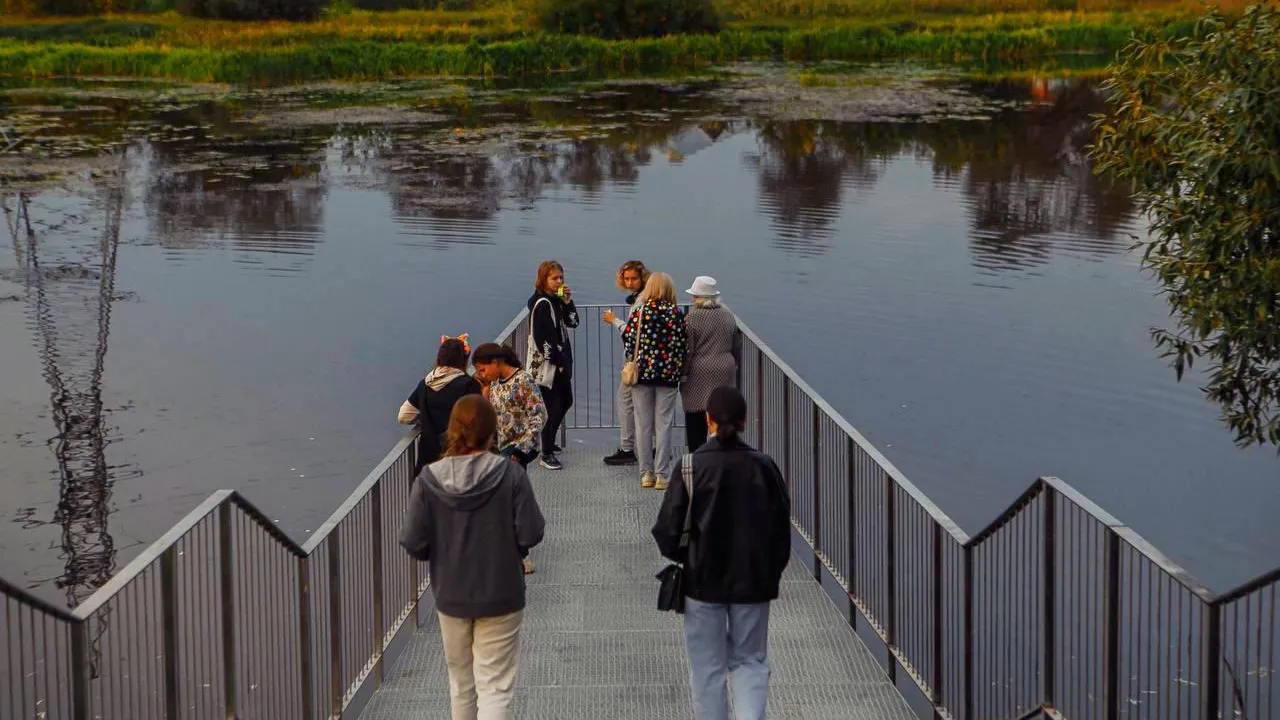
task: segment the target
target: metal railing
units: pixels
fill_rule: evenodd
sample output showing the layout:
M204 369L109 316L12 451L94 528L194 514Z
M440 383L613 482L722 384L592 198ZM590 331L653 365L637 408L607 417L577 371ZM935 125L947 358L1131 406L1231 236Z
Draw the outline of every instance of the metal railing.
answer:
M810 549L810 572L845 608L851 623L878 639L887 672L915 687L929 713L946 718L1000 720L1046 715L1076 719L1177 718L1280 720L1280 668L1276 664L1280 627L1276 620L1280 568L1218 596L1130 529L1065 482L1052 476L1038 479L1005 511L972 538L915 486L739 319L741 337L739 382L753 417L747 436L776 459L791 484L794 528ZM618 333L600 321L604 309L624 313L622 305L579 305L580 325L574 332L576 403L566 422L570 429L617 427L614 391L623 358ZM523 354L527 323L512 332L513 345Z
M398 533L413 479L416 432L405 436L304 544L297 544L240 494L224 490L213 494L75 609L58 608L0 579L4 651L0 656L0 720L104 718L109 720L262 718L268 720L353 717L371 688L381 683L384 666L404 645L404 632L420 623L419 600L427 588L426 572L398 546ZM507 342L519 322L518 318L498 338Z
M1128 528L1058 478L1040 478L986 528L970 538L739 320L742 337L739 378L753 416L749 436L780 463L789 481L795 530L809 548L809 569L830 595L843 603L854 628L879 640L886 669L899 685L908 683L937 717L1000 720L1027 717L1273 719L1280 681L1275 662L1278 569L1216 597ZM5 653L0 658L0 720L35 718L352 718L421 617L419 601L427 586L421 567L398 548L397 533L412 481L413 435L403 438L307 542L299 546L236 492L216 492L75 610L60 609L0 580ZM622 359L618 334L598 319L606 306L579 306L582 321L576 331L575 407L565 423L569 429L615 427L614 391ZM529 327L523 311L499 337L523 356Z

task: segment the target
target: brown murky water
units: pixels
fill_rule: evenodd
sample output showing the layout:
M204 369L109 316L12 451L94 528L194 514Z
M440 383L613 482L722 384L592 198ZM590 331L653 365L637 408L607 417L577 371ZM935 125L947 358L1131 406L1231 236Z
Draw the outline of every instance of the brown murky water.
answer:
M440 333L493 336L523 304L539 259L560 259L581 302L617 301L612 269L635 256L687 283L697 273L715 274L734 309L938 503L970 529L986 522L1040 473L1065 477L1214 587L1234 584L1274 564L1280 491L1274 450L1238 450L1192 382L1176 384L1146 334L1166 310L1127 249L1140 226L1126 197L1092 176L1083 149L1102 98L1088 81L923 84L925 99L895 104L893 86L857 101L804 88L746 93L701 81L511 89L429 83L248 92L109 84L0 90L0 125L20 141L0 176L5 251L0 256L0 520L3 575L64 600L82 597L215 488L238 488L299 538L319 523L396 440L395 409L430 362Z

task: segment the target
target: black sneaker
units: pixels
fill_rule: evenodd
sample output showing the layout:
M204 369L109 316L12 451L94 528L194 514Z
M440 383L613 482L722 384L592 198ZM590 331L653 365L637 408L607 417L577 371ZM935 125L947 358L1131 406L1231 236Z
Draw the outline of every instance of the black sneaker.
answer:
M606 465L616 466L633 465L637 463L638 459L634 451L630 451L618 449L613 455L606 456L603 460Z
M553 453L546 453L540 458L539 463L542 467L551 470L559 470L563 468L563 464L559 460L557 456Z

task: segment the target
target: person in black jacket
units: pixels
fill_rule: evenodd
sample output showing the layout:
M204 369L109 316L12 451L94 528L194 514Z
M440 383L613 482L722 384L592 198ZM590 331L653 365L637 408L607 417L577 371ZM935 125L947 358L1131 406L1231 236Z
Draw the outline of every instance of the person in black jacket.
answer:
M557 471L563 467L557 455L560 449L556 444L556 437L574 400L572 384L573 354L568 330L578 327L579 319L570 288L565 284L563 267L553 259L541 263L538 268L534 293L526 303L530 313L531 332L527 370L542 392L547 409L547 421L542 430L540 466Z
M742 394L732 387L713 389L707 403L707 420L712 439L677 463L652 532L662 555L684 565L684 628L696 719L725 720L730 717L728 695L731 686L735 720L765 720L769 672L767 642L770 602L778 598L782 574L790 558L790 501L785 481L773 458L748 446L740 437L748 411ZM679 549L688 503L692 502L690 539L685 553ZM686 488L684 466L692 462L692 493Z
M438 459L443 451L445 433L447 429L451 412L456 402L465 395L481 393L481 384L466 373L470 350L467 340L467 334L454 338L442 335L435 366L420 382L400 408L397 421L405 425L417 425L421 431L417 446L417 458L414 472L416 476L424 466Z
M526 586L520 558L543 539L545 523L528 477L521 465L493 452L498 419L492 405L480 395L468 395L457 402L450 417L447 447L442 458L426 467L414 482L399 541L411 557L428 563L429 578L439 619L448 673L453 720L502 719L509 717L518 665L519 632L526 600Z

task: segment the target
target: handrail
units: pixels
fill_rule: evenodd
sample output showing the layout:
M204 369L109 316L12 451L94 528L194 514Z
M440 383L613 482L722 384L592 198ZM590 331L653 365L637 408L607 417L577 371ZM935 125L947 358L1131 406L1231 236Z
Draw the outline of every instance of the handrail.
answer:
M7 581L0 576L0 596L8 596L40 612L65 622L76 622L80 619L64 608L60 608Z
M367 497L369 492L401 454L413 443L417 436L417 432L410 432L400 439L393 448L374 468L327 520L319 526L308 541L301 547L301 551L308 555L312 554L317 546L325 540L338 524L348 516L360 501Z
M1280 567L1218 596L1127 526L1059 477L1039 477L980 531L970 537L738 318L742 339L741 384L761 420L755 427L760 448L776 456L791 481L793 525L811 550L814 579L833 578L847 597L851 621L862 616L884 646L891 676L901 667L941 718L1092 716L1099 702L1115 718L1141 642L1201 655L1197 664L1184 659L1164 692L1192 702L1206 720L1231 712L1251 718L1245 704L1280 693L1280 681L1261 656L1264 607L1275 616ZM411 484L416 432L403 437L303 544L298 543L241 494L223 489L209 496L76 608L63 610L0 578L0 603L17 606L18 635L53 639L47 649L9 640L8 670L0 663L0 678L42 650L41 669L19 680L39 700L46 716L87 720L96 703L148 708L150 715L176 717L195 687L220 689L211 717L258 716L265 708L238 709L265 697L237 689L257 680L240 662L252 650L255 666L296 667L296 674L271 686L301 718L346 717L358 710L362 687L380 682L396 636L416 624L425 578L417 563L406 558L388 526L403 513ZM497 340L520 350L530 317L522 308ZM574 382L610 395L616 374L597 370L575 374ZM1101 625L1102 641L1072 646L1073 622ZM142 683L134 695L92 681L100 672ZM1039 683L1039 690L1005 688L1016 676ZM1165 608L1143 617L1142 603L1155 603L1157 587ZM597 340L617 363L615 338L600 335ZM1096 662L1103 687L1076 666ZM1057 687L1059 676L1092 700L1072 700L1073 687ZM582 304L580 313L622 306ZM1258 635L1252 654L1241 637ZM1030 658L1009 653L1032 644ZM161 658L161 677L145 658ZM1271 626L1273 648L1280 643L1280 629ZM1221 692L1226 682L1237 683L1235 694ZM180 617L212 617L207 625ZM279 633L289 642L260 641ZM52 694L38 698L40 680ZM980 638L986 655L973 655Z

